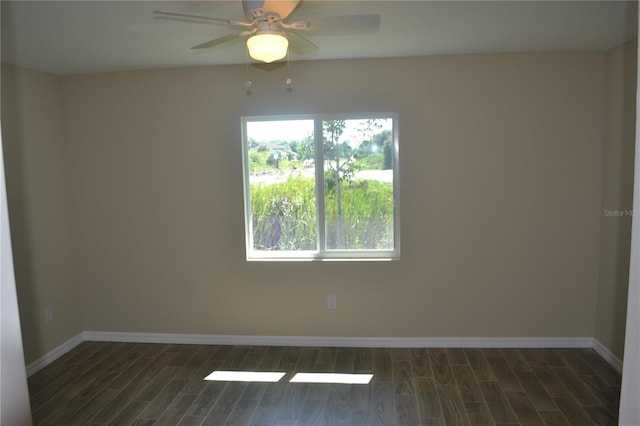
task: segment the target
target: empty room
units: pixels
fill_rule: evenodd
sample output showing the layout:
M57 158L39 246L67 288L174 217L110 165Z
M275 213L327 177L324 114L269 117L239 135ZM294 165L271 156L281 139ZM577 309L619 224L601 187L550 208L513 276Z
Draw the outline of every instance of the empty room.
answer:
M639 425L639 242L636 133L638 6L634 1L33 1L1 1L1 117L3 169L2 273L2 424L229 425Z

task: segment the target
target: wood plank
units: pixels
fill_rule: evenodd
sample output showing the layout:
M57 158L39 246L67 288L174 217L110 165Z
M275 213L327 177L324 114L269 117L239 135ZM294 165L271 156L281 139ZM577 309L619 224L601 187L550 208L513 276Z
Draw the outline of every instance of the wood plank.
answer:
M205 425L219 425L225 423L233 411L238 401L239 401L247 386L247 383L241 382L232 382L227 385L222 393L218 398L210 411L205 418L202 424Z
M84 352L90 350L92 342L83 342L70 351L43 368L27 378L29 393L34 396L38 393L52 381L57 377L60 376L78 363L71 360L80 357Z
M50 415L40 422L35 424L44 426L48 426L67 425L67 419L73 417L77 413L77 409L59 408Z
M447 426L445 422L444 418L424 418L426 419L421 419L421 421L420 426Z
M467 357L464 350L462 349L450 348L446 348L445 351L449 359L451 365L454 366L464 365L466 366L470 365Z
M204 419L204 417L192 416L190 416L184 415L178 424L178 426L200 426Z
M128 385L113 398L101 409L93 416L89 419L88 423L107 423L129 404L143 387L143 383L135 383L133 382Z
M148 363L146 368L145 368L132 379L131 382L136 383L142 383L146 385L158 375L158 372L165 368L175 356L175 353L163 353L155 359L149 363ZM178 371L178 368L174 367L171 367L172 371Z
M485 400L495 422L498 423L517 423L517 419L504 393L497 382L484 381L479 383L479 385L484 396Z
M233 350L236 346L218 346L212 354L211 361L215 363L220 363L221 366L225 365L225 368L228 368L228 364L225 364L230 356L231 357Z
M437 385L438 394L441 402L444 420L447 426L466 426L470 425L464 404L456 386L446 385Z
M395 410L396 424L399 426L403 425L410 426L419 424L419 417L416 404L416 400L414 395L407 395L395 394Z
M114 426L127 425L131 423L135 420L137 416L149 403L146 401L139 401L133 400L128 403L108 424Z
M185 414L186 416L204 417L207 415L227 386L228 382L214 382L208 381L197 396Z
M319 384L307 384L306 389L304 396L304 399L308 401L324 401L327 399L330 385L325 383Z
M621 386L621 375L610 365L592 349L579 351L579 356L583 358L589 365L600 379L601 379L607 384L611 386Z
M215 354L208 351L202 351L207 354L207 358L202 363L198 369L194 371L189 375L185 369L181 369L176 375L175 378L186 379L187 382L181 393L185 394L200 395L207 383L211 382L204 379L214 371L220 370L223 363L223 361L219 361Z
M594 426L595 424L590 418L577 401L576 401L571 397L567 397L563 398L554 398L554 401L566 418L569 419L569 423L573 425L590 426Z
M564 415L561 411L541 411L537 413L542 417L542 418L547 426L571 426Z
M188 407L192 404L196 397L195 395L184 395L179 397L169 405L166 409L154 424L154 426L173 426L179 423Z
M351 414L349 404L350 406L351 388L356 385L334 384L329 386L326 406L325 411L325 424L348 425L349 419Z
M618 413L619 409L620 395L620 386L609 386L598 376L581 376L581 380L585 382L593 392L608 410L614 413Z
M372 385L355 385L351 386L351 391L349 399L349 409L350 413L349 422L350 425L357 425L362 424L367 425L371 423L372 393Z
M226 370L236 370L240 369L244 359L248 354L251 348L244 346L233 346L224 360L221 365L221 369Z
M174 377L180 369L180 367L174 367L166 366L155 375L142 389L135 397L138 400L151 402ZM131 383L145 384L144 383L136 380Z
M281 404L280 411L277 415L275 424L278 425L293 421L297 421L304 401L304 396L308 385L303 383L286 383L284 394Z
M602 405L600 399L596 397L587 384L576 374L574 370L568 367L562 367L553 369L556 374L571 393L582 405Z
M32 414L33 422L37 424L42 422L60 408L66 406L69 400L61 395L58 395L53 397L46 400L46 402L40 404L37 409L32 409Z
M549 394L533 372L520 372L515 374L537 411L557 411L559 410L555 403Z
M256 410L252 424L269 425L273 424L284 409L286 405L285 400L288 380L281 380L280 382L268 384L265 391L260 400Z
M103 372L97 376L83 387L82 389L78 388L75 392L71 392L66 395L71 398L67 405L70 408L77 408L81 407L96 396L99 392L106 388L110 387L110 383L114 381L119 376L121 372L120 366L116 364L112 364L111 366L104 368ZM74 387L78 385L75 383Z
M465 410L471 426L495 426L495 423L491 415L485 402L465 402L464 404Z
M326 408L327 400L316 400L312 401L304 401L301 408L298 419L299 424L306 425L325 425L325 419L324 415Z
M174 345L166 352L175 353L175 357L171 361L168 366L177 367L182 367L186 366L188 361L199 349L201 345L190 345L183 344L179 345Z
M465 349L464 351L468 359L475 376L478 381L495 381L497 380L488 362L481 349L471 348L473 349Z
M278 371L285 352L286 347L267 347L263 358L258 368L259 371Z
M372 387L369 383L369 385L354 385L350 387L349 406L351 410L363 410L370 411L371 404L372 398Z
M456 383L454 378L452 369L449 363L449 359L445 351L430 350L429 354L434 375L434 379L436 384L441 385L451 385Z
M544 362L544 359L537 349L529 348L522 348L517 350L519 351L519 352L527 362L532 361L540 362Z
M147 403L145 409L135 418L147 420L157 420L164 411L176 398L180 393L186 383L186 380L177 379L173 379L159 391L155 397L148 404ZM144 398L140 398L136 397L137 400L147 400ZM172 369L176 367L168 367Z
M596 375L595 371L585 359L579 355L579 351L585 350L583 349L556 349L555 352L563 359L564 359L568 367L575 371L576 375Z
M537 413L535 408L525 392L504 392L507 398L511 407L515 413L518 420L521 424L533 426L545 426L543 421Z
M393 392L393 386L391 383L381 382L372 384L372 425L382 426L385 425L396 425L395 402Z
M52 381L47 383L42 389L34 389L35 392L30 395L30 400L32 411L36 412L41 409L44 404L51 405L50 400L53 398L59 399L63 397L67 400L71 399L65 395L66 391L75 388L74 382L78 381L82 385L83 376L92 372L98 372L96 364L80 364L74 366L60 375L56 376ZM58 405L56 409L60 407Z
M140 358L135 360L131 363L113 380L108 384L107 383L106 389L121 390L146 368L147 368L149 364L149 360Z
M414 395L415 393L413 388L411 364L410 360L399 360L393 359L392 363L393 379L394 393L397 395Z
M568 391L566 387L547 363L543 361L528 361L536 376L552 398L562 398L567 396Z
M494 357L502 357L502 355L499 348L480 348L481 352L484 354L487 359Z
M431 363L431 358L427 350L423 348L416 349L411 349L409 350L411 358L411 366L414 377L425 377L432 378L434 377L432 368Z
M232 425L245 426L249 424L267 388L268 384L266 383L249 383L243 393L226 423L226 425Z
M351 348L338 348L333 372L340 373L353 373L354 368L355 356L355 349Z
M373 370L373 365L372 361L373 355L373 349L369 348L355 348L354 367L354 373L371 373Z
M63 424L67 426L73 426L86 424L89 418L93 416L118 394L118 391L110 389L103 389L91 400L79 409L78 409L74 415L66 419Z
M243 371L257 371L266 353L266 348L262 347L263 348L251 348L246 355L238 365L236 369Z
M417 377L413 379L416 395L418 413L421 420L433 418L443 418L443 412L435 381L431 378Z
M297 372L313 372L320 349L318 348L304 347L306 348L302 348L299 358L294 371Z
M301 352L301 348L297 347L286 347L281 357L280 362L276 369L283 371L293 371L297 365Z
M618 426L618 416L602 406L590 406L584 408L584 409L593 422L599 426Z
M334 370L337 354L337 348L330 348L324 347L319 349L318 355L313 370L315 372L331 372Z
M544 362L546 362L548 366L553 367L566 367L566 363L563 358L559 355L556 349L546 348L538 349L538 352L541 356Z
M503 391L508 392L520 392L524 390L506 360L501 355L496 357L488 357L487 359L495 376Z
M465 403L470 402L484 402L484 397L476 379L470 366L452 366L454 377L462 398Z
M78 365L79 364L84 364L88 362L95 361L95 357L100 354L104 354L104 351L108 350L109 352L115 348L113 343L105 342L84 342L81 344L82 350L75 352L74 350L74 354L65 361L68 364Z
M528 372L532 372L532 369L523 355L520 349L501 349L500 352L503 357L507 362L509 366L514 373Z
M378 349L373 352L373 366L374 376L372 380L377 383L382 382L392 382L393 378L392 364L391 359L391 355L388 349Z
M405 361L409 361L411 360L411 356L410 352L408 348L391 348L389 350L391 357L392 361L398 361L402 360Z

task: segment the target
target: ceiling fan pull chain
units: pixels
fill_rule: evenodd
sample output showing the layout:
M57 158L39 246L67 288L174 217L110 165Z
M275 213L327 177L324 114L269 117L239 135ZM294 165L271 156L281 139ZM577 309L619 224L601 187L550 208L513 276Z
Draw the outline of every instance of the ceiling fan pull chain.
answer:
M244 84L246 89L246 95L248 96L252 94L251 88L252 84L252 82L249 77L249 59L248 52L249 51L245 50L247 56L246 59L246 80Z
M291 92L293 90L292 85L293 81L291 76L290 57L290 53L288 49L287 54L287 68L288 76L285 81L285 82L287 86L287 92Z

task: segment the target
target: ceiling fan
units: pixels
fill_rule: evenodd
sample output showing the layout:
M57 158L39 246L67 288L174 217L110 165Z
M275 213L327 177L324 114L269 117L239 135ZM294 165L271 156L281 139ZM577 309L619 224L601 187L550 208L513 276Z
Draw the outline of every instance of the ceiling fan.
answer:
M320 17L288 21L291 16L302 0L243 0L242 4L245 20L219 18L193 14L159 10L155 10L154 14L160 17L168 19L208 21L244 30L221 37L194 46L190 49L205 49L238 39L248 37L247 46L250 56L254 59L267 63L283 59L287 54L288 49L299 55L306 55L314 52L319 48L297 32L319 32L328 34L354 30L363 31L373 31L379 27L380 16L375 14Z

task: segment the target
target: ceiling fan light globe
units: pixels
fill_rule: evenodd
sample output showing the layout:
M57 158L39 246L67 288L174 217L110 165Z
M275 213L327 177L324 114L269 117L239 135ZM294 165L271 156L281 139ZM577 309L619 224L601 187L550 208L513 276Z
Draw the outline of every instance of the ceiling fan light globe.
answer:
M287 38L280 34L275 33L255 34L247 40L247 46L250 56L254 59L267 63L279 60L286 56L288 47L288 42Z

